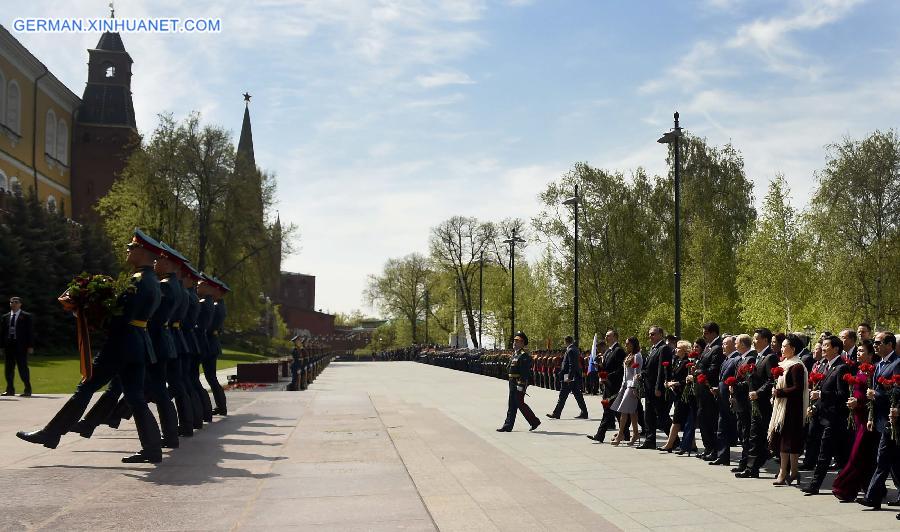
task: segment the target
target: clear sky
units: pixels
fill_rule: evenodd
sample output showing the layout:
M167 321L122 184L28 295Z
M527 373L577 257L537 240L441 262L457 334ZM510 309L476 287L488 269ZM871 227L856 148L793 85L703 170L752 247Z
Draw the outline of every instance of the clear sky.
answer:
M889 0L688 0L684 1L542 0L330 0L192 1L116 2L117 17L220 17L221 34L122 34L134 62L133 93L139 129L148 134L156 124L156 113L173 112L179 119L194 110L238 133L243 110L242 93L249 90L257 164L277 175L280 218L300 226L299 250L284 262L283 269L317 275L317 307L329 311L367 310L361 295L368 274L378 272L387 258L427 249L428 228L457 213L491 220L514 216L530 218L539 211L537 193L578 161L627 172L642 165L652 173L664 172L665 149L655 142L679 109L683 127L715 144L734 143L742 152L759 201L774 173L784 172L799 207L805 205L825 157L825 146L842 138L895 127L900 109L900 2ZM87 48L95 46L99 34L13 34L79 96L86 80ZM107 0L4 2L0 23L11 30L15 17L107 17Z

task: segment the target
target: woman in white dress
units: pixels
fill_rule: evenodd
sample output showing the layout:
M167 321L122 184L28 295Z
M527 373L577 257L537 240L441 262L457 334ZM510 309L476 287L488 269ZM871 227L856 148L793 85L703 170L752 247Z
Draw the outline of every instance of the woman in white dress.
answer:
M611 442L612 445L618 445L623 439L625 430L630 419L632 437L628 444L633 445L637 443L640 435L637 412L640 399L638 395L638 388L640 384L640 377L643 364L643 359L637 337L629 337L625 343L626 356L623 363L624 367L624 375L621 387L611 407L612 410L620 414L619 431Z

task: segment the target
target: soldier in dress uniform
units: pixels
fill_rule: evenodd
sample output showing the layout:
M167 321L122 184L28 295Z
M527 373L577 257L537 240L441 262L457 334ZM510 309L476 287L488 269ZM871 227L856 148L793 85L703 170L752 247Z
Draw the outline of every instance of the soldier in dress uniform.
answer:
M153 355L153 347L146 329L147 323L159 304L160 294L158 279L153 270L153 263L163 252L157 242L136 228L132 241L127 247L126 261L134 270L129 289L118 298L123 312L112 319L108 329L107 341L97 356L93 359L91 375L77 386L75 393L43 429L31 432L19 431L16 436L21 439L50 448L56 448L62 434L66 433L85 411L93 394L109 382L116 374L120 377L126 399L133 413L142 450L136 454L122 458L124 463L158 463L162 459L159 428L144 399L145 358Z
M190 370L188 376L192 387L201 404L201 421L212 422L212 404L208 393L200 381L200 368L202 360L206 352L206 336L205 332L211 314L209 308L204 314L204 307L200 303L200 297L198 293L201 284L204 279L204 275L192 267L190 269L192 282L188 290L189 300L189 308L185 324L182 330L187 336L192 352L192 357L190 363ZM201 330L201 319L204 323Z
M181 319L188 306L187 296L184 291L181 279L182 266L187 260L181 253L162 242L168 257L168 262L172 263L172 269L161 282L170 284L173 289L173 297L177 302L170 316L167 329L172 345L172 354L166 366L166 380L169 384L169 392L175 402L178 424L178 436L189 437L193 436L193 409L182 372L182 358L186 353L186 347L181 330Z
M180 337L181 342L179 346L178 358L184 390L189 401L191 409L192 429L198 430L203 428L203 406L202 401L193 384L191 370L197 346L193 333L193 327L192 302L197 300L195 289L196 281L194 271L189 262L185 260L181 264L178 274L182 285L183 303L179 310L173 331Z
M222 331L226 315L225 305L223 298L226 292L230 290L224 282L212 276L208 276L201 287L205 287L205 298L200 304L209 306L210 317L206 329L206 340L207 348L202 363L204 375L209 385L216 405L213 410L213 414L225 416L227 412L226 397L216 375L216 362L221 353L221 347L218 336Z
M533 362L531 356L525 349L528 339L524 332L520 331L515 334L513 345L514 351L510 358L507 368L509 393L508 398L508 409L506 419L502 427L498 428L497 432L511 432L514 425L517 410L521 411L530 425L530 431L535 430L541 423L524 400L527 387L533 380L532 367Z

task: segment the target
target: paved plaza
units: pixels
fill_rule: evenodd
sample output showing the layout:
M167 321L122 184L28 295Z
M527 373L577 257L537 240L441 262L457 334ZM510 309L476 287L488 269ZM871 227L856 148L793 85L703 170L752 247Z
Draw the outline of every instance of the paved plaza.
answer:
M841 504L824 489L821 496L805 497L796 487L773 487L771 472L760 479L737 480L725 469L691 458L592 443L583 436L596 430L600 409L597 397L587 398L592 420L548 420L542 416L555 405L556 391L531 388L529 403L545 422L532 433L520 416L514 433L495 433L505 414L507 389L504 381L411 362L355 363L332 363L306 392L229 392L229 415L199 432L157 466L122 464L119 458L139 447L131 421L118 430L102 427L89 441L70 433L54 451L16 440L15 430L35 428L47 420L64 401L63 395L0 399L0 486L4 499L0 530L542 530L898 530L894 511L864 511L856 504ZM563 413L564 418L578 414L573 401Z

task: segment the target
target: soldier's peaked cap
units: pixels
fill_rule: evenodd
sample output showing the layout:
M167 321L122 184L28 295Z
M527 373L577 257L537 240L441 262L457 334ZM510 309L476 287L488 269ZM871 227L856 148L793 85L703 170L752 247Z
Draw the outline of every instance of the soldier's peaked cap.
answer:
M216 278L216 281L223 290L230 293L231 289L230 288L225 282L218 278Z
M185 263L189 260L176 250L164 242L160 242L161 246L165 251L168 256L178 262Z
M162 244L145 233L138 228L135 228L132 241L129 245L129 247L135 246L143 248L157 255L168 255Z
M517 331L514 337L515 338L516 337L521 338L524 344L524 345L528 345L528 338L526 334L522 331Z

